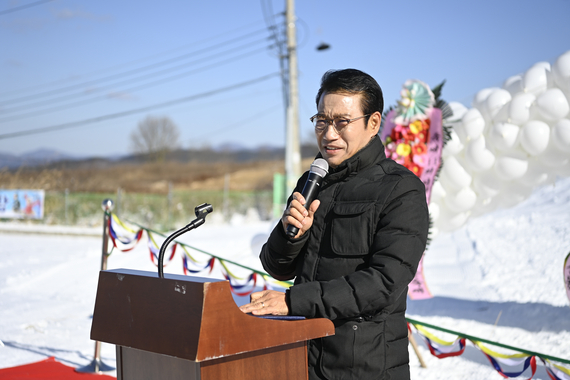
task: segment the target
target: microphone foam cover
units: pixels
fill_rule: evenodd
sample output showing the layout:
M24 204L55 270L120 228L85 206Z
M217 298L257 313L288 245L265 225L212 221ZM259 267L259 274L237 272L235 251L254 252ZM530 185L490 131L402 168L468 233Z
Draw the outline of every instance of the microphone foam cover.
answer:
M328 170L329 166L327 161L325 159L319 158L318 158L311 164L310 171L320 176L320 177L324 177L328 174Z

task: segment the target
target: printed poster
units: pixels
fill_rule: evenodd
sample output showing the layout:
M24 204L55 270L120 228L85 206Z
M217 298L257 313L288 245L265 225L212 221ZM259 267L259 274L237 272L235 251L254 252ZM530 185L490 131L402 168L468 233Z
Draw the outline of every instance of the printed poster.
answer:
M19 190L0 190L0 218L19 219L42 219L44 214L44 202L45 194L44 190L36 190L23 189Z

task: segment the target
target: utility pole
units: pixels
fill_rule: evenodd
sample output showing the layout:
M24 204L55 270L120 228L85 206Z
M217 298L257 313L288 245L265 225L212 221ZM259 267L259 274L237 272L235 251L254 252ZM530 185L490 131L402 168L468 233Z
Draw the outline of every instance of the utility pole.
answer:
M294 6L294 0L286 0L286 25L287 47L289 89L288 93L287 114L285 164L287 195L291 194L301 173L301 157L300 148L298 98L298 85L296 31L296 22Z

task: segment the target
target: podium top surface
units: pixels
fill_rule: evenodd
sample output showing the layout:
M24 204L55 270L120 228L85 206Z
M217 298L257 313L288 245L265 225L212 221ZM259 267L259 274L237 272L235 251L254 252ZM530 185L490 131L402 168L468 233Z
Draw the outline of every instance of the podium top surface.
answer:
M189 282L202 283L207 283L220 282L225 280L205 277L189 276L177 274L164 273L164 278L167 279L178 280L186 282L191 281ZM156 272L145 271L130 269L121 268L119 269L105 270L105 272L110 273L124 274L128 275L155 278L159 279L158 273Z
M244 314L239 310L232 297L229 282L223 280L168 274L163 278L159 278L157 273L124 269L100 271L90 339L196 361L202 361L309 340L334 334L334 325L329 319L310 319L293 321L264 319Z

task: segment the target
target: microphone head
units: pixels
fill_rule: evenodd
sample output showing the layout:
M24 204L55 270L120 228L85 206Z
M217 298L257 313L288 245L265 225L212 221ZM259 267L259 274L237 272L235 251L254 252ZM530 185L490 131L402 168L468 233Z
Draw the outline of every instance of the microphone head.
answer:
M311 164L310 171L324 178L328 173L328 169L329 167L328 163L325 159L319 158L318 158Z

